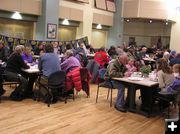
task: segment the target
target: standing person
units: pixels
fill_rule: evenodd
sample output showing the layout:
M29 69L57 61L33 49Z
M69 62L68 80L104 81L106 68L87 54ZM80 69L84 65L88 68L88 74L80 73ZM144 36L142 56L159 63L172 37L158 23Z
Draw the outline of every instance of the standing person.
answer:
M128 61L128 57L127 54L123 53L122 55L118 55L120 56L116 59L110 62L110 64L108 66L107 70L105 74L105 79L108 79L112 77L124 77L124 73L125 73L127 69L126 70L126 65ZM113 81L113 87L118 89L117 99L115 105L115 107L118 111L125 112L127 111L125 107L124 97L125 89L125 88L124 84L117 82Z
M24 50L24 46L20 45L18 45L17 47L16 45L15 51L16 52L12 53L7 61L7 65L5 71L6 76L8 80L12 80L15 81L20 82L19 86L12 92L10 96L12 100L19 100L19 101L25 98L25 95L27 91L28 81L25 77L22 76L22 72L21 70L22 68L26 69L30 68L29 67L24 61L22 57L23 52Z
M54 53L54 49L52 45L53 44L48 44L47 46L46 44L45 51L46 51L44 55L40 56L38 66L39 70L42 71L43 75L40 80L40 83L46 85L48 84L48 77L53 73L62 69L60 67L60 62L57 54ZM47 95L47 90L42 90L42 93L44 96ZM53 99L54 102L57 101L57 98L54 97L54 101Z
M7 56L8 58L9 54L8 48L5 47L4 42L0 40L0 60L3 61L7 61Z

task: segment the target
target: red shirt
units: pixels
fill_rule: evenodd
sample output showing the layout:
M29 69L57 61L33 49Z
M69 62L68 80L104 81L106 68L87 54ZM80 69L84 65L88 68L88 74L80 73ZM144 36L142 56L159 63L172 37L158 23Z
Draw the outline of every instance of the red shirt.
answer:
M98 64L99 62L100 66L102 66L103 68L104 64L108 63L110 59L109 58L106 52L101 50L101 51L95 53L94 59Z

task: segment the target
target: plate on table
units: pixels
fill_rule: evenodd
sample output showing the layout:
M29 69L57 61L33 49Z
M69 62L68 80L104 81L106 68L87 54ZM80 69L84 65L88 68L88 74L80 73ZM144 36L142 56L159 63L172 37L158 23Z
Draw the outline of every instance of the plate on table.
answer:
M145 78L137 77L128 77L128 80L136 81L140 81L144 79Z

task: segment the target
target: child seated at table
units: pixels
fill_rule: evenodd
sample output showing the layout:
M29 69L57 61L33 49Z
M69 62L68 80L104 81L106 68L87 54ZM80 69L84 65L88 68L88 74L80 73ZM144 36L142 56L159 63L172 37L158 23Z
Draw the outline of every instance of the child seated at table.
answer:
M134 59L130 59L128 62L128 64L126 64L127 71L125 73L125 77L130 77L133 73L137 71L137 69L134 65Z

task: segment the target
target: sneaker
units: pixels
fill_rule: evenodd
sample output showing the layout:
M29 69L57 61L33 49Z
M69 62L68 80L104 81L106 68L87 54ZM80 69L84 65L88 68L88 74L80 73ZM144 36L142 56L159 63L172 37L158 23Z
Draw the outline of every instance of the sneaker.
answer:
M115 106L115 109L121 112L127 112L127 109L123 107L117 107L115 104L114 108Z
M2 96L6 91L5 89L4 91L3 87L1 90L0 88L0 96Z

